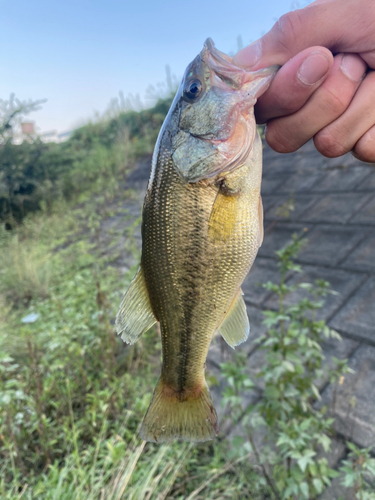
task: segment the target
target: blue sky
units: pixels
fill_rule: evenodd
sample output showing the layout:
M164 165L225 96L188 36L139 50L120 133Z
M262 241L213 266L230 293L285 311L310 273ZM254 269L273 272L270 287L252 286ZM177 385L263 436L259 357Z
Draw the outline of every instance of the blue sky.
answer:
M221 51L234 53L237 48L237 37L241 35L244 44L248 44L270 29L276 19L293 7L293 0L183 0L156 0L64 0L60 2L53 0L0 0L1 15L0 20L0 98L6 99L12 91L21 99L48 99L42 110L29 116L42 131L56 129L61 133L93 118L96 112L103 113L112 98L116 97L121 89L125 96L129 93L139 94L143 100L147 86L165 80L165 67L167 63L175 76L181 77L187 65L201 49L205 39L210 36Z

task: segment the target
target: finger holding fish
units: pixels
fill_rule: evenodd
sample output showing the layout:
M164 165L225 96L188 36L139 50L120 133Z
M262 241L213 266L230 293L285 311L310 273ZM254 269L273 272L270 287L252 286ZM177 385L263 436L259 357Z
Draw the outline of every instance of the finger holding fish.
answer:
M333 150L328 142L330 131L344 113L346 123L350 122L349 108L357 98L356 93L359 88L366 70L366 66L359 56L350 54L339 54L335 56L333 66L323 82L312 94L302 108L291 114L272 120L267 124L266 139L270 146L275 150L282 153L295 151L309 140L315 136L315 145L320 152L327 156L339 156L345 152ZM338 129L337 140L341 140L340 135L343 131ZM352 71L348 73L347 69L349 65Z
M303 8L294 10L281 16L269 32L253 43L239 51L234 58L236 64L253 70L275 63L281 64L282 68L269 89L261 98L258 105L257 116L261 122L270 122L266 139L272 148L280 152L291 152L314 136L311 132L311 124L321 125L320 129L316 130L315 145L322 154L329 157L342 155L349 142L354 144L353 153L363 161L374 162L373 127L375 123L375 112L372 113L371 123L359 139L356 127L349 126L349 130L342 125L349 123L351 112L346 116L352 98L358 102L353 92L348 94L347 85L342 85L342 74L331 71L326 78L331 80L330 86L336 96L347 104L328 124L322 125L322 119L325 113L324 106L327 96L320 90L325 88L319 81L324 61L314 53L331 51L336 60L346 54L342 61L342 72L348 79L356 82L369 109L362 111L368 116L373 101L371 89L365 83L363 76L366 71L370 74L375 70L375 3L371 0L317 0ZM314 82L314 92L299 79L302 69L308 70L308 81ZM303 116L308 114L305 107L309 107L310 119L307 123ZM299 67L301 55L310 54ZM344 118L338 123L334 123L341 114ZM313 96L315 107L310 106ZM286 119L293 114L293 120ZM288 132L289 123L291 128Z

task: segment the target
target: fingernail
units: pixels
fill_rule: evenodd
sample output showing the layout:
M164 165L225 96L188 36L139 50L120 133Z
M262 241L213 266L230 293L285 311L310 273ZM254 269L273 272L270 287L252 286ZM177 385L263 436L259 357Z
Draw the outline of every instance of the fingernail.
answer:
M360 56L348 53L343 56L340 67L345 76L351 80L351 81L358 82L361 80L367 69L366 63L362 60Z
M304 60L298 71L297 76L302 83L306 85L313 85L323 78L328 71L330 66L328 57L322 52L318 51L315 51L310 53L308 57Z
M243 67L247 69L253 66L260 60L262 53L262 49L260 40L257 40L248 46L242 49L234 56L233 61L237 66Z

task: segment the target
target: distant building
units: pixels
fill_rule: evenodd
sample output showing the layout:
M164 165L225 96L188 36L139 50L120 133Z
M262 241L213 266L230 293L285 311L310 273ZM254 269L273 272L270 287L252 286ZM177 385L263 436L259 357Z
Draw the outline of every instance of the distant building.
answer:
M64 133L58 133L56 129L52 131L46 132L39 134L40 139L44 142L46 143L53 142L59 143L63 142L68 139L72 132L73 131L62 132Z
M64 133L59 133L55 130L50 131L41 133L36 131L35 122L22 122L20 125L20 130L14 131L13 136L13 144L21 144L25 140L35 139L35 138L39 137L42 142L47 143L54 142L58 143L63 142L71 135L72 131L62 132Z
M21 123L21 131L22 135L31 135L35 134L35 123L33 122L25 122Z

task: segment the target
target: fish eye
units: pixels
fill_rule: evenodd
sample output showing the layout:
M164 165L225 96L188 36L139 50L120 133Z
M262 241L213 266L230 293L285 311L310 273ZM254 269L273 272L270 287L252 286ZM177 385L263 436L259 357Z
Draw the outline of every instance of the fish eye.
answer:
M192 78L186 84L183 92L183 96L184 100L190 103L194 102L200 95L203 89L203 86L201 81L197 78Z

